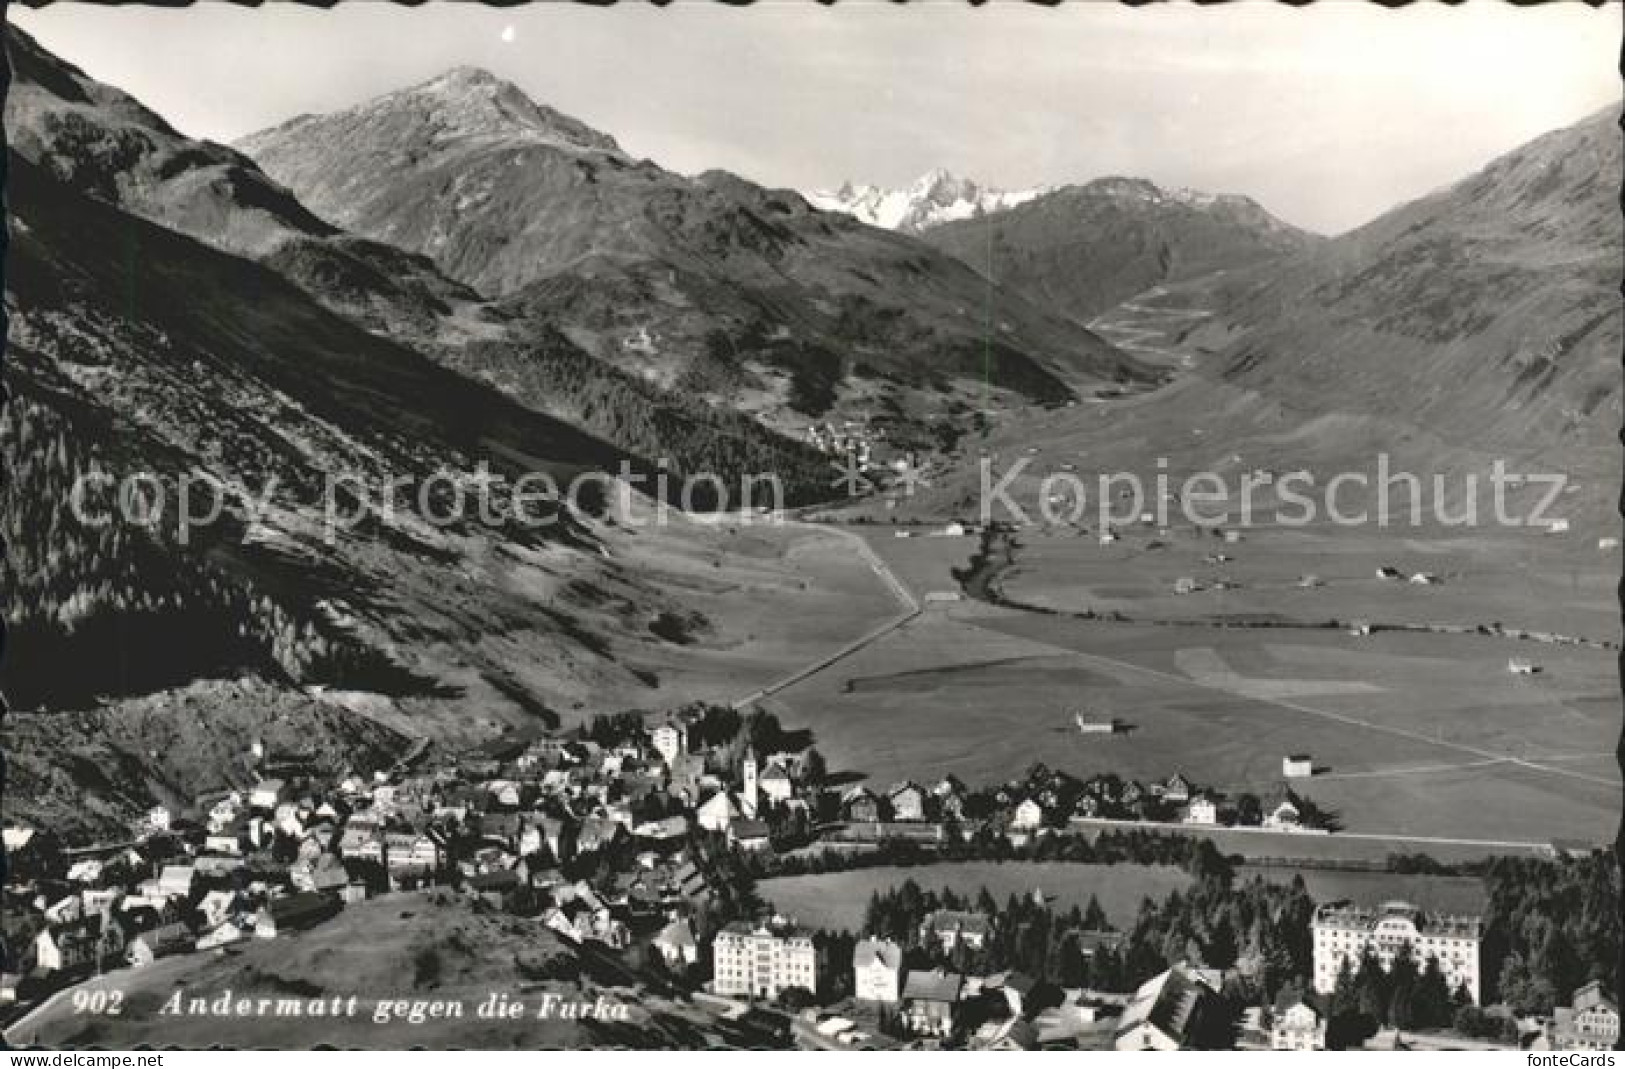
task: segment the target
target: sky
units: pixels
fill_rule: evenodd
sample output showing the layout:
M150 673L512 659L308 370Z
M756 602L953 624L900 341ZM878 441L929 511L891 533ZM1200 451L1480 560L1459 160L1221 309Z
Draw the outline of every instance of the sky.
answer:
M91 75L130 92L187 134L226 142L301 113L336 110L464 64L488 68L541 101L613 135L627 151L685 174L721 167L763 184L812 190L854 181L900 186L937 167L1005 189L1124 175L1212 192L1248 194L1285 220L1330 235L1464 176L1501 152L1620 100L1621 7L1557 3L1530 9L1479 1L1452 9L1429 3L1395 11L1351 2L1292 8L1260 0L1207 8L1176 2L1139 8L1080 2L1049 8L1002 0L977 9L945 0L900 5L848 0L833 7L773 0L746 9L682 0L672 6L547 4L503 9L480 5L351 3L327 11L277 3L256 9L215 3L177 9L59 2L38 11L11 6L9 18Z

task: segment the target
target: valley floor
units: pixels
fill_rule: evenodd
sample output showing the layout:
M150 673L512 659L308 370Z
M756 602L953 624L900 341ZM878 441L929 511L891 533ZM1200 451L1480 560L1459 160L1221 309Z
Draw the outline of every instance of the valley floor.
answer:
M1167 548L1147 549L1144 534L1109 547L1081 537L1048 539L1021 534L1014 566L1002 573L1000 591L1020 608L967 600L927 603L924 613L873 644L784 691L769 703L784 722L810 726L832 766L861 772L876 786L952 773L968 783L994 783L1018 776L1037 760L1080 777L1105 772L1157 782L1179 770L1203 787L1264 794L1281 784L1284 755L1309 753L1317 774L1291 786L1334 814L1346 835L1307 850L1362 858L1394 848L1456 856L1538 848L1556 838L1609 841L1617 824L1621 781L1612 754L1620 724L1613 628L1602 606L1604 557L1581 572L1573 557L1497 554L1447 540L1409 539L1394 549L1453 576L1448 587L1418 587L1362 578L1379 549L1322 539L1313 556L1341 562L1328 588L1300 592L1293 584L1304 561L1261 543L1230 547L1246 564L1248 584L1234 597L1249 614L1278 610L1260 626L1225 626L1222 597L1165 597L1162 572L1197 571L1208 544L1175 537ZM919 596L958 587L950 568L965 567L977 546L972 538L896 537L890 526L854 526ZM1428 619L1469 625L1492 617L1509 631L1520 626L1517 604L1529 604L1534 627L1587 635L1596 645L1555 644L1495 635L1395 631L1356 636L1323 620L1341 614L1402 623ZM1078 711L1123 721L1127 730L1110 736L1082 736L1071 722ZM1132 614L1126 621L1077 617L1109 583L1110 609ZM1543 670L1527 677L1507 671L1509 658L1528 658ZM1317 615L1307 613L1302 594L1315 595Z

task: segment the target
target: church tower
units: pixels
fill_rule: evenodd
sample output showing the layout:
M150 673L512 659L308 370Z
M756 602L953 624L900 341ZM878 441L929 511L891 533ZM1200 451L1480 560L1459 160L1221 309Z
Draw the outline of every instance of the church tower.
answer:
M741 793L741 806L747 816L755 817L758 810L758 762L753 746L747 745L742 762L743 789Z

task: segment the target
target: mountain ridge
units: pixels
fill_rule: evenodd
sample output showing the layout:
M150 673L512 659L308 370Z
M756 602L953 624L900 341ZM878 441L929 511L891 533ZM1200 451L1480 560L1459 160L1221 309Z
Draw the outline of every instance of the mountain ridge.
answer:
M8 38L19 69L7 105L7 124L18 152L67 185L224 251L255 259L301 287L321 304L374 332L386 334L455 370L494 384L540 413L580 426L635 455L666 458L678 474L709 470L733 482L745 472L770 471L781 475L796 504L828 491L825 462L817 452L734 413L708 408L639 380L574 350L544 316L507 314L469 287L444 276L427 257L346 232L307 209L292 192L263 173L251 159L229 148L191 141L134 98L91 79L14 28ZM554 113L527 110L510 98L517 89L467 68L401 92L406 95L458 96L455 114L466 120L471 107L491 118L477 125L553 123ZM539 378L549 378L551 389L538 389Z
M1147 179L1110 176L1056 188L1018 206L965 221L943 223L922 232L922 239L967 262L987 276L1030 294L1058 313L1085 322L1133 296L1157 286L1276 259L1325 240L1276 218L1249 196L1163 188Z
M492 136L486 127L446 137L436 114L462 108L462 78L443 76L335 113L249 135L237 144L320 216L367 236L432 258L448 275L508 305L547 315L580 347L636 376L759 416L770 425L797 433L829 412L890 423L918 441L949 398L967 416L973 401L1058 402L1098 387L1148 385L1158 376L1080 326L997 287L924 243L813 208L795 191L768 189L722 171L684 177L581 137L565 149L544 139ZM999 318L987 323L990 302Z
M6 124L21 143L8 154L7 403L0 407L0 441L11 467L0 489L8 599L4 691L31 719L8 758L37 793L19 798L13 816L92 838L118 831L155 802L173 803L222 784L221 754L240 754L245 737L296 738L365 769L391 765L410 744L431 740L454 747L651 704L731 698L735 687L789 670L807 630L866 603L867 588L829 541L797 529L738 531L672 510L661 525L634 491L631 518L604 512L623 462L653 487L654 459L582 427L604 428L625 442L650 432L615 420L667 421L667 438L721 428L700 446L755 470L757 438L718 415L612 376L541 320L513 323L464 286L417 331L366 319L337 294L341 284L368 298L405 268L443 279L426 259L320 225L300 227L297 197L259 215L276 185L243 156L190 141L124 93L80 78L13 29L7 51L21 57ZM154 523L126 516L101 480L137 480L163 497ZM519 496L520 477L545 476L561 487L585 472L597 487L563 502ZM453 319L477 341L518 347L511 357L461 345L467 365L429 343ZM217 493L220 513L180 528L175 509L185 481L201 513ZM827 495L828 467L813 449L780 441L808 471ZM99 526L62 507L89 476L88 504ZM520 371L544 382L544 390L495 380ZM747 598L768 600L782 616L765 621Z
M974 180L958 177L945 169L938 168L928 172L906 187L890 188L874 185L856 185L849 180L836 190L814 191L806 195L808 202L821 209L844 212L872 226L909 233L918 233L933 226L1015 207L1053 190L1053 186L1042 186L1010 191L981 185Z
M1611 106L1508 150L1452 183L1392 209L1357 229L1276 258L1163 286L1136 296L1125 322L1145 323L1184 369L1167 387L1081 418L1069 412L1001 425L988 448L1086 457L1101 470L1140 471L1153 452L1173 470L1214 472L1236 481L1248 472L1311 472L1323 481L1338 472L1363 474L1368 509L1381 504L1371 474L1383 457L1393 473L1414 473L1456 515L1475 492L1484 518L1498 462L1510 477L1509 514L1527 517L1540 505L1545 487L1523 473L1562 475L1565 491L1547 515L1603 535L1617 535L1622 326L1620 249L1625 233L1612 176L1623 166L1618 109ZM974 498L976 477L966 465L912 506L927 514ZM1036 473L1017 492L1031 501L1040 486Z

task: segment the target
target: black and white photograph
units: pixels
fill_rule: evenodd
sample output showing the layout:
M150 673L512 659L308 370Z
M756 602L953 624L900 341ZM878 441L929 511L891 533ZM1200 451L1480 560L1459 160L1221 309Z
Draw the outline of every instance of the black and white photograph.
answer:
M1616 3L800 2L110 4L16 0L5 7L4 400L0 404L3 824L0 1033L11 1052L134 1052L122 1060L7 1063L161 1068L197 1051L1465 1051L1510 1065L1609 1065L1620 1040L1622 733L1622 6Z

